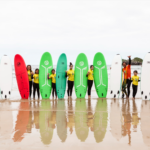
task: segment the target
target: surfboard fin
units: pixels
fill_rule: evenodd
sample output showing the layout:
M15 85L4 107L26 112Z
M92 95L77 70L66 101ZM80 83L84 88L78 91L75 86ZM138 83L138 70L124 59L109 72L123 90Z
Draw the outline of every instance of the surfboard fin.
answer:
M114 93L113 92L112 90L110 94Z
M147 99L147 96L145 96L145 99Z
M3 91L1 91L1 94L3 94Z
M143 96L143 91L141 93Z

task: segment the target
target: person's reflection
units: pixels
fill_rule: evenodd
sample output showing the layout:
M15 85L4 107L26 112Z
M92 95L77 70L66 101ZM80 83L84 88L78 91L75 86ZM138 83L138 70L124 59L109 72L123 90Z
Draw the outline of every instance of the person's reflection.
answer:
M43 144L48 145L50 144L53 136L53 130L51 122L50 124L52 112L51 111L51 105L50 101L43 100L41 103L40 113L39 116L39 122L40 128L41 142L42 140Z
M27 127L27 133L31 133L32 131L33 122L32 118L33 114L32 116L32 110L29 111L29 121ZM31 102L30 104L30 108L31 110Z
M36 129L39 129L39 104L38 102L36 106L35 104L33 105L35 110L33 111L34 119L33 121Z
M133 101L133 108L132 119L133 131L136 132L137 132L137 127L139 123L140 118L138 116L137 107L135 102L135 98Z
M21 142L24 137L24 132L25 134L27 130L27 126L29 119L29 103L27 100L26 102L22 102L21 101L20 106L19 110L20 109L17 116L17 120L16 123L14 131L15 129L15 132L13 137L13 141L16 142Z
M95 109L94 120L94 136L97 143L102 142L105 136L107 127L107 120L108 116L107 107L107 103L106 99L102 100L97 100L97 104Z
M87 114L86 107L86 103L85 99L80 99L82 100L77 99L76 101L75 110L75 128L76 134L79 140L80 138L81 142L83 142L87 139L89 131L89 129L87 123Z
M91 131L93 131L93 120L94 116L93 115L93 111L91 105L91 101L92 100L88 99L88 110L87 108L88 113L87 116L88 114L88 118L87 122L88 120L87 124Z
M68 100L68 118L67 127L69 128L70 134L72 134L74 126L74 115L72 103L72 100Z
M143 99L141 107L141 129L143 137L143 140L146 146L147 145L149 148L150 146L150 101L144 101Z
M13 120L12 111L4 111L9 108L9 105L12 103L5 101L0 103L1 107L5 110L3 111L0 111L0 133L1 139L0 137L1 141L3 139L7 139L11 138L11 136L13 125Z
M122 103L122 115L123 119L122 132L122 136L124 136L128 135L128 140L129 140L128 144L131 145L131 117L130 108L130 104L129 99L126 99L126 102L123 98Z
M111 104L110 119L110 124L111 132L112 136L118 140L118 141L120 140L122 136L121 131L121 117L122 119L121 112L119 102L119 100L113 99L111 100Z
M58 100L57 106L56 121L57 129L57 133L62 142L65 142L67 138L67 120L66 115L65 104L64 100Z
M55 102L53 99L52 104L52 115L51 120L52 128L55 129L56 127L56 117L57 103L57 99Z

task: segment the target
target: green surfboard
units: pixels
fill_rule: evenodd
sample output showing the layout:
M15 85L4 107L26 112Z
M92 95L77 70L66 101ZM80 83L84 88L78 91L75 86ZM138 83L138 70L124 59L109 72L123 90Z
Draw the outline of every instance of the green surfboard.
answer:
M57 95L59 99L63 99L65 94L66 86L66 79L65 75L66 75L65 71L67 70L67 59L66 54L62 53L64 54L61 54L59 58L57 63L56 74L56 87Z
M87 138L89 133L89 129L87 123L87 115L86 104L86 100L84 99L80 100L78 99L76 100L75 111L75 131L77 136L80 141L81 139L81 142L85 142L85 141Z
M86 75L88 71L88 61L86 55L84 53L80 53L77 58L76 60L75 67L75 91L77 98L85 98L85 97L87 90L87 79Z
M48 52L46 52L42 55L39 68L39 82L40 92L43 100L44 99L48 99L50 96L52 88L52 81L47 79L47 75L49 72L50 76L52 74L53 64L51 54Z
M40 128L41 142L42 140L43 144L48 145L50 144L53 137L53 130L51 122L52 113L51 109L51 105L50 101L42 101L40 110L39 119L39 124Z
M93 73L94 71L94 79L95 87L97 94L99 98L105 98L107 96L108 84L108 78L107 67L105 59L103 54L99 52L95 54L93 62L94 68Z
M107 127L108 116L107 107L107 103L106 99L102 100L104 99L100 100L98 100L97 103L94 116L94 136L97 143L102 142L105 136Z

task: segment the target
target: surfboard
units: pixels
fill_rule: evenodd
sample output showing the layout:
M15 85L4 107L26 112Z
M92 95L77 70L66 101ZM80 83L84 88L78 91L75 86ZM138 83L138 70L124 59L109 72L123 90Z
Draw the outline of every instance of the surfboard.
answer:
M111 67L111 77L110 81L111 85L110 90L110 97L113 98L119 98L121 88L122 82L122 60L120 55L118 54L114 57Z
M84 141L88 138L89 130L87 123L87 118L88 120L87 115L86 104L86 100L84 99L81 100L79 99L76 100L75 109L75 130L77 137L81 142L86 142Z
M29 95L29 83L27 71L25 62L21 55L17 54L16 56L15 54L14 62L15 72L18 86L20 94L23 100L24 99L28 99Z
M95 109L94 120L94 136L97 143L99 143L103 141L105 137L107 126L108 117L107 104L107 100L105 99L101 99L103 100L97 100L97 104Z
M94 71L94 82L96 91L99 98L102 98L107 96L108 82L108 78L107 67L104 55L101 53L99 52L95 54L93 62L94 68L93 73Z
M65 75L66 75L65 71L67 70L67 59L66 54L62 53L64 54L61 54L59 58L57 63L56 74L56 87L57 95L59 99L63 99L65 94L66 88L66 79Z
M12 83L12 67L10 58L8 56L4 55L1 60L0 67L0 72L1 70L0 77L0 85L1 95L2 99L9 99L11 95Z
M148 52L143 60L141 72L141 92L142 100L150 100L150 90L149 86L150 84L148 78L149 80L150 70L150 51L149 54Z
M40 92L43 100L44 99L49 99L50 95L51 95L52 85L52 81L47 79L47 74L49 73L50 76L52 74L53 64L51 54L48 52L46 52L42 55L39 68L39 82Z
M86 55L84 53L80 53L77 58L76 60L75 67L75 91L77 98L85 98L85 97L87 90L87 79L86 75L88 71L88 61Z

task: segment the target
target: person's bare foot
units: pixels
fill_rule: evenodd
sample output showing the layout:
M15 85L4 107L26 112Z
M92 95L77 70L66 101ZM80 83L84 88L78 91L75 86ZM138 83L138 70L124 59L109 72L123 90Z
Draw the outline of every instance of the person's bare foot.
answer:
M134 96L132 99L133 100L135 100Z

